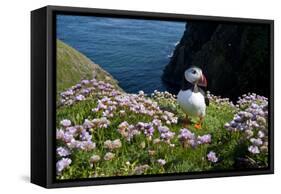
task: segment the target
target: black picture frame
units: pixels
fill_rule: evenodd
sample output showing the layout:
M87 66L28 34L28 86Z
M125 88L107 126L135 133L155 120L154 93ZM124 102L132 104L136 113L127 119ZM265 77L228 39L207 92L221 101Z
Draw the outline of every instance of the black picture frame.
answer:
M251 19L224 17L204 16L166 13L159 13L100 9L71 7L51 6L47 6L31 12L31 182L38 185L48 188L80 186L142 182L161 181L191 179L248 175L269 174L274 174L274 76L274 20ZM169 20L184 21L189 19L196 20L218 21L225 22L251 23L266 24L270 25L270 83L269 114L269 163L268 168L263 169L215 172L198 172L179 174L149 175L141 176L116 177L100 178L80 180L57 181L55 177L55 140L56 98L56 40L55 36L56 32L56 25L55 17L57 13L64 14L95 15L118 17L154 19L159 20Z

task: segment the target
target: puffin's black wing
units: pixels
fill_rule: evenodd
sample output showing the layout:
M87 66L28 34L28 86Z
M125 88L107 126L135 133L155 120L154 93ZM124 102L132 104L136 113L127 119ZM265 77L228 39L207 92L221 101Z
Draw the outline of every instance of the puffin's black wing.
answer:
M205 103L208 107L209 105L209 100L207 96L205 96Z
M183 79L183 80L181 88L182 90L186 90L190 89L193 90L194 88L194 84L193 84L189 82L184 78Z
M205 102L206 105L209 106L209 100L204 90L199 87L198 88L200 93L204 96Z

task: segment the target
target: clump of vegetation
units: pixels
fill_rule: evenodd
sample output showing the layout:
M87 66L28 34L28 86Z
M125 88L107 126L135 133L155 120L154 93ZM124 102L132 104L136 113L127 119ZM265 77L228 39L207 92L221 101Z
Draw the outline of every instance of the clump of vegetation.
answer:
M182 127L184 115L176 101L176 97L169 93L156 91L150 96L141 91L137 94L129 94L119 90L116 86L106 82L94 79L90 80L84 80L60 93L57 104L56 128L57 152L57 179L71 179L96 177L170 173L218 170L244 168L254 168L267 166L267 99L254 94L245 95L235 105L227 99L220 98L209 93L210 105L207 110L202 129L198 130L191 124L186 128Z

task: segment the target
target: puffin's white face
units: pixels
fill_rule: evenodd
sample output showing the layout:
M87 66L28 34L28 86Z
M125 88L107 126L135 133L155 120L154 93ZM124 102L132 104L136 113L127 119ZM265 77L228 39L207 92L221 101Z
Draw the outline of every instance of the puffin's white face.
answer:
M197 67L192 67L186 70L184 76L185 74L185 79L189 82L193 84L198 84L200 86L206 87L207 85L207 81L204 75L203 74L201 69Z

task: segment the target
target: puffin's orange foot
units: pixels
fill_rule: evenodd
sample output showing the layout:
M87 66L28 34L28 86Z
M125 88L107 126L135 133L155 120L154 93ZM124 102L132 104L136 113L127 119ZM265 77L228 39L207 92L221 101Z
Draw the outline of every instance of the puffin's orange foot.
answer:
M197 129L202 129L202 125L199 123L198 123L193 126Z

